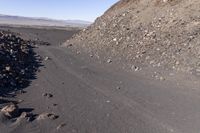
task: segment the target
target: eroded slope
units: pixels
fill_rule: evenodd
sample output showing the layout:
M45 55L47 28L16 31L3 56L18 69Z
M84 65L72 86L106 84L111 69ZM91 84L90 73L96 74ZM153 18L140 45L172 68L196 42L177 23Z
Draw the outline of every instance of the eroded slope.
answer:
M112 60L121 61L121 60L129 62L127 65L131 68L134 64L141 67L147 66L158 67L162 67L166 69L171 69L199 74L200 74L200 0L126 0L121 0L107 11L106 11L104 15L97 19L93 25L81 32L72 39L67 41L66 45L73 44L74 47L100 58L111 58Z

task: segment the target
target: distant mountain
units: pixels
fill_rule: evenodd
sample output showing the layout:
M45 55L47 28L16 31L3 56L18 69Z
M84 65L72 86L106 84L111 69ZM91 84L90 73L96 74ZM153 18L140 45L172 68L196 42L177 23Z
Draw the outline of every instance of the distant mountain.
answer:
M0 24L13 25L19 25L36 26L63 26L80 27L86 27L91 24L91 22L79 20L57 20L46 18L40 18L28 17L16 16L4 15L0 14Z

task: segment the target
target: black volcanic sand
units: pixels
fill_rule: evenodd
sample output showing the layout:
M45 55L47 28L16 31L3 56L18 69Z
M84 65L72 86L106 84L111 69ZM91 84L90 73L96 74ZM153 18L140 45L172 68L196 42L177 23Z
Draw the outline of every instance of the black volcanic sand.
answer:
M5 30L11 31L16 33L22 37L27 40L31 39L32 40L37 40L45 42L48 42L52 44L53 45L57 45L62 43L68 39L73 35L79 31L81 29L77 28L73 28L53 27L33 27L35 26L30 27L26 26L28 27L15 26L17 27L11 26L1 26L0 24L0 29Z
M186 86L175 81L173 82L167 80L163 81L152 80L139 73L129 73L117 68L114 62L104 65L96 62L96 59L79 53L71 52L70 47L64 48L59 45L79 30L73 31L57 29L17 28L6 27L2 28L18 33L25 38L33 39L38 38L42 41L48 42L53 45L46 46L41 44L33 50L42 58L41 66L36 74L35 78L28 87L24 88L25 93L20 93L16 92L16 96L11 100L24 100L18 104L21 112L29 112L33 115L31 121L24 117L9 119L0 114L0 133L87 133L199 133L200 129L200 108L199 104L200 98L200 89L198 85ZM58 118L48 114L48 118L40 119L37 116L43 113L55 114Z

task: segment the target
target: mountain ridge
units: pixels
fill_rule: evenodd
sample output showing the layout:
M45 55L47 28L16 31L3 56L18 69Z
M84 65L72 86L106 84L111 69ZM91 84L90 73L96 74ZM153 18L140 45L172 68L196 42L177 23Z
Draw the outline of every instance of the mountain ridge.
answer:
M92 23L88 21L78 20L58 20L49 18L37 17L28 17L20 16L8 15L0 14L0 24L6 24L10 25L8 24L15 25L30 25L47 26L68 26L77 27L75 26L82 27L86 27Z

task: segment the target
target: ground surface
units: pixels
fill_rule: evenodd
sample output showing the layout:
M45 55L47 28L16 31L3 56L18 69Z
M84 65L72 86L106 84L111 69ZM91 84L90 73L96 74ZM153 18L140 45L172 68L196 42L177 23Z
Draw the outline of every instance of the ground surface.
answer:
M47 46L38 46L34 51L43 58L49 57L49 60L43 60L40 70L37 74L37 78L33 80L30 86L24 89L27 93L19 94L14 98L24 100L18 106L37 115L45 112L58 114L59 118L55 120L46 119L42 120L35 120L28 122L23 119L16 121L7 120L0 116L0 132L3 133L64 133L172 133L199 133L200 129L200 108L199 104L200 98L200 87L194 84L189 86L168 80L164 81L159 81L146 77L139 73L129 73L117 68L114 64L101 64L97 63L95 58L88 57L73 52L69 49L61 47L59 43L65 40L67 36L70 37L74 31L52 30L21 28L8 28L15 32L20 32L22 36L32 38L36 38L40 37L40 40L49 41L53 45ZM44 97L43 93L50 93L54 96L50 98ZM57 128L61 124L61 128Z

